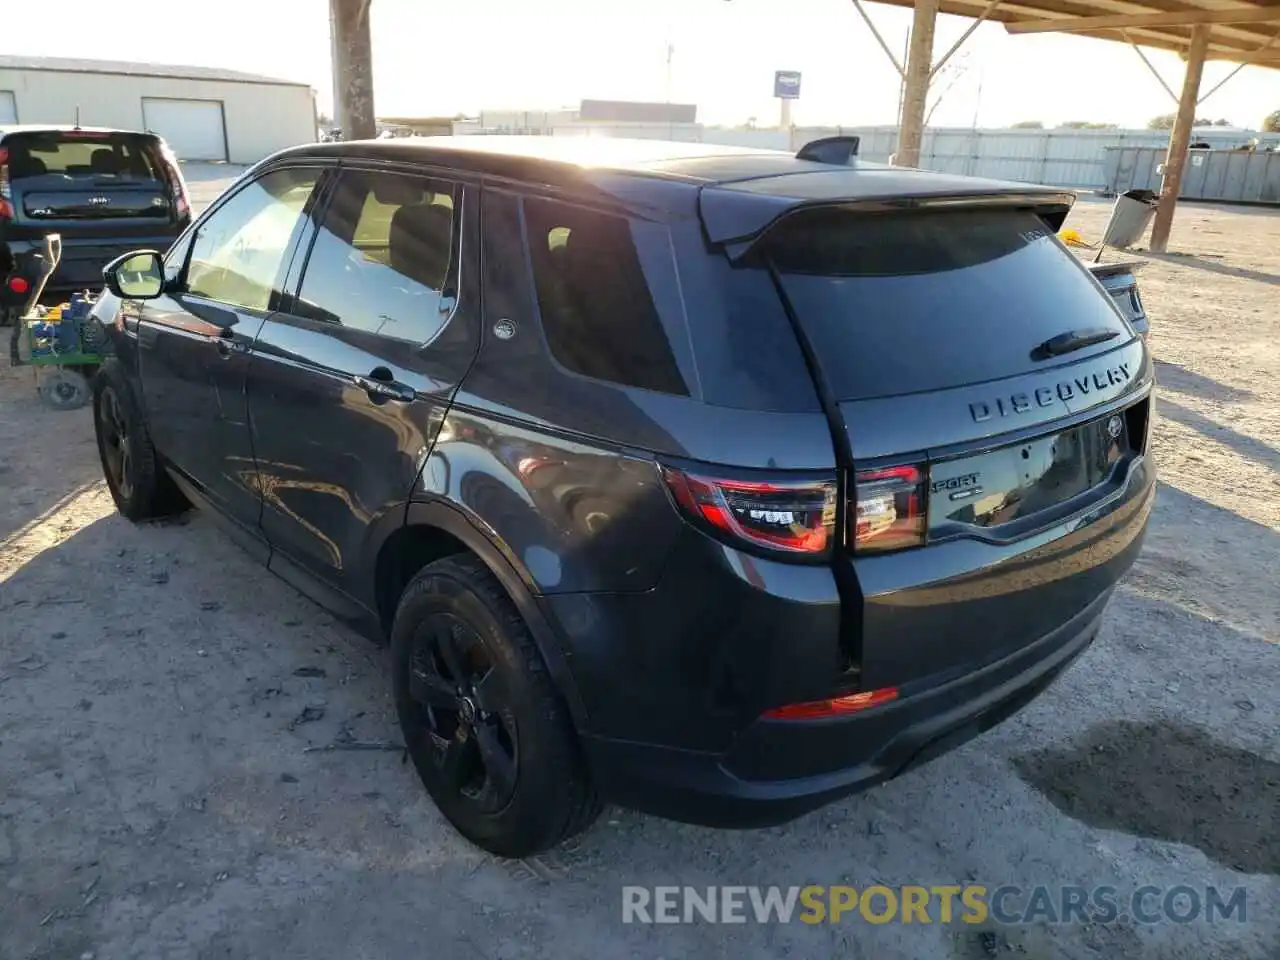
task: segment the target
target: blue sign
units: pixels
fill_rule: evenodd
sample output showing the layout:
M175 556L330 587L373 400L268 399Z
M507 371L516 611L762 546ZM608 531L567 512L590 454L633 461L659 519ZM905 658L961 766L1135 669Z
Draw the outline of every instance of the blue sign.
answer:
M800 95L801 83L801 73L797 71L775 71L774 97L784 99L798 99Z

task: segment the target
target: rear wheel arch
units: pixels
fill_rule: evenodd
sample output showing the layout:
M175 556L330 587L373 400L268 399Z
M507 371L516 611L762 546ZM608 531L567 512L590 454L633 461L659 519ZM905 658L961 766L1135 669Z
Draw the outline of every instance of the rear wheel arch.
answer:
M396 529L379 548L374 573L374 594L384 635L389 637L391 625L401 594L417 572L429 563L447 556L466 553L476 556L497 579L527 625L577 728L582 729L586 714L557 635L536 602L532 577L518 566L513 557L458 509L441 502L411 502L408 506L404 525Z

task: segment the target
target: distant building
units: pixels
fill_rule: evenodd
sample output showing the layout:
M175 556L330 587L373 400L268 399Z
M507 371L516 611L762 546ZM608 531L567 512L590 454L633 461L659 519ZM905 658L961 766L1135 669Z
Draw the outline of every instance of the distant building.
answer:
M632 101L590 100L583 99L580 105L579 120L585 122L626 123L680 123L691 124L696 122L697 104L686 104Z
M315 141L317 136L314 91L306 84L216 68L58 58L0 56L0 126L16 124L70 124L78 120L83 125L152 131L164 137L180 159L249 164L292 144Z

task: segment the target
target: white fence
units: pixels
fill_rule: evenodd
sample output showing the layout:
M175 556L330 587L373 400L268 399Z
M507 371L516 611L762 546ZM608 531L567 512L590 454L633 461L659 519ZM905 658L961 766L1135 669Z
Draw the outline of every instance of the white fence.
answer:
M1105 184L1105 160L1107 147L1152 147L1168 149L1168 131L1136 130L1046 130L937 128L925 130L920 167L956 174L1040 183L1086 189L1102 189ZM615 124L571 122L526 132L548 135L632 137L713 143L771 149L796 150L811 140L834 135L860 135L860 157L875 161L886 162L896 146L897 126L796 128L791 131L712 127L699 124ZM1196 128L1192 140L1218 148L1235 148L1259 134L1236 129ZM488 132L474 127L469 132Z

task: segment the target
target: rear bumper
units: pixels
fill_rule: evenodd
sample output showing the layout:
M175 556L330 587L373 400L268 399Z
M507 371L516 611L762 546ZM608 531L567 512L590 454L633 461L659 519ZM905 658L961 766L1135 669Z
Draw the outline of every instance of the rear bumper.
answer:
M1060 628L1023 649L981 669L878 708L840 720L798 721L755 720L736 740L729 752L717 755L594 737L584 737L584 746L601 789L609 800L672 819L718 827L760 827L788 821L837 799L893 777L963 743L1015 713L1042 692L1093 642L1110 590ZM772 779L756 779L752 773L793 771L806 764L837 768L820 774Z
M152 233L142 236L103 236L77 237L73 234L62 234L62 257L58 267L45 285L46 294L62 294L85 289L99 289L103 286L102 270L109 262L122 254L141 249L154 249L164 253L186 226L186 222L170 227L163 226ZM42 250L43 240L38 238L5 240L15 262L15 271L34 282L37 277L28 265L28 256Z
M895 596L906 604L895 620L877 625L877 635L903 648L910 638L888 629L895 623L920 633L917 612L928 609L935 629L950 633L962 655L929 671L899 682L899 699L837 720L764 720L767 708L830 696L843 605L827 568L742 560L726 548L700 552L676 548L661 583L647 594L576 594L541 598L544 610L563 638L568 663L587 715L580 734L598 786L609 800L667 817L715 826L750 827L784 822L848 794L864 789L953 748L1019 710L1047 687L1092 641L1114 586L1139 553L1155 493L1154 468L1148 458L1139 458L1116 498L1085 516L1074 517L991 570L975 589L937 591L925 577L919 590L899 583ZM1001 610L1034 628L1014 638L992 618ZM1045 604L1045 615L1033 620L1024 607ZM929 605L911 603L927 589Z

